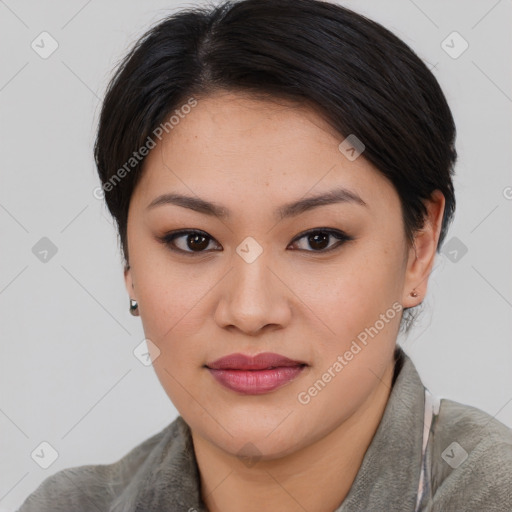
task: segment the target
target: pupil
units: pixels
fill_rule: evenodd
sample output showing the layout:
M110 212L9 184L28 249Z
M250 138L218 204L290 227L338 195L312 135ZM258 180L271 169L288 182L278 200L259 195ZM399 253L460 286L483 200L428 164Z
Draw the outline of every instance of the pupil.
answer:
M310 244L312 248L321 249L325 248L328 244L324 243L327 241L329 235L326 233L322 233L321 235L315 234L317 235L311 235L310 238ZM315 244L318 243L318 242L320 238L320 242L321 247L315 247ZM313 242L311 245L311 240L313 240ZM323 244L321 239L323 239Z
M199 250L204 249L208 246L208 242L204 243L205 240L206 242L206 238L202 235L198 234L194 234L189 236L188 241L189 248L192 250L197 249ZM197 243L198 239L203 239L203 243Z

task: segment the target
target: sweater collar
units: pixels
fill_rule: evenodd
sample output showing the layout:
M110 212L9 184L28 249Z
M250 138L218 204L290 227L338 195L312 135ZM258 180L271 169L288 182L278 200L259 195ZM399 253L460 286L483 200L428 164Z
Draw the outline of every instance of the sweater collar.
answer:
M424 387L412 361L398 345L394 353L395 367L392 387L384 413L374 436L366 452L359 470L347 496L335 512L352 512L364 510L392 510L396 512L409 512L414 509L420 474L424 407ZM193 510L197 512L208 512L201 498L199 471L194 453L190 429L180 415L166 429L158 444L154 447L121 497L125 511L145 512L152 510L167 512Z

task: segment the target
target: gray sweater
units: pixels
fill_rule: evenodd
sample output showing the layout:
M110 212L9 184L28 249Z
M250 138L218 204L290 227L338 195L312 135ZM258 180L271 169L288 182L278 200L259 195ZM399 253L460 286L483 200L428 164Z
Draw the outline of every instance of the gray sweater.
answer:
M335 512L504 512L512 512L512 430L486 413L476 408L445 399L429 402L431 395L424 387L412 361L401 348L397 346L393 387L383 416L348 494ZM163 430L137 446L117 462L107 465L90 465L64 469L49 477L27 498L18 512L207 512L201 499L199 474L188 425L180 416Z

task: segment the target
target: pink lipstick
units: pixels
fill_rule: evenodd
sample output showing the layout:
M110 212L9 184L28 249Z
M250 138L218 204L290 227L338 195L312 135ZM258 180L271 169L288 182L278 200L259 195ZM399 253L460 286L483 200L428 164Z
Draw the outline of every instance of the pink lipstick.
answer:
M293 360L281 355L267 352L253 356L236 353L218 359L206 365L211 374L219 383L232 390L244 394L263 394L274 390L286 384L297 377L307 365L305 362Z

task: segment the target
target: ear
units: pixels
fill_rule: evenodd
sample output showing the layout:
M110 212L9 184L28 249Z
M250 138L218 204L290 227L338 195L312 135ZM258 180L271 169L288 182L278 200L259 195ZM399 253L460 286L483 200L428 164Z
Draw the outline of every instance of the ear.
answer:
M124 277L125 285L129 298L136 300L134 285L133 283L132 270L128 262L125 266L124 271Z
M424 203L428 212L423 228L416 233L414 240L414 244L409 250L409 255L406 272L403 292L402 303L404 307L413 307L421 303L426 296L428 281L435 259L442 223L445 205L445 197L439 190L435 190L432 194L430 199ZM418 297L413 297L409 294L414 290L418 293Z

